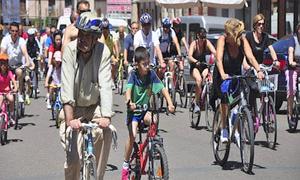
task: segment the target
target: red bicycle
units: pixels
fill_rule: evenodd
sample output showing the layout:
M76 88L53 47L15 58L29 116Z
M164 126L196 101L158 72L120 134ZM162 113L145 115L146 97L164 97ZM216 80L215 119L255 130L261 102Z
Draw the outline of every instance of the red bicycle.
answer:
M144 112L150 111L152 114L151 124L147 127L144 123L139 123L139 141L134 143L133 148L133 152L130 157L129 180L140 180L142 175L148 175L148 179L160 179L169 180L169 173L167 157L163 145L163 139L158 134L158 127L154 120L156 117L158 122L158 111L156 107L156 100L153 94L150 101L150 108L147 104L143 106L138 106L135 111ZM146 136L144 140L142 138L142 132L147 132Z

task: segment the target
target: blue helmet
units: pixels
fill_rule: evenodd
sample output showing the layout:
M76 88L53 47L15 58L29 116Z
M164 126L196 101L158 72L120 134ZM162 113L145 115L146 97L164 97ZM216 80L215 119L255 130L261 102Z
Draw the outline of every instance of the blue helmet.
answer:
M77 20L75 26L79 29L88 32L99 34L101 34L101 29L102 23L101 19L96 16L96 14L89 12L85 12L84 14L83 12Z
M143 24L147 24L152 23L152 19L151 15L147 13L143 13L141 17L140 18L140 23Z
M167 17L163 19L162 22L162 26L166 28L170 28L171 26L171 22L169 18Z
M109 28L110 24L108 19L106 18L104 18L102 22L102 28Z

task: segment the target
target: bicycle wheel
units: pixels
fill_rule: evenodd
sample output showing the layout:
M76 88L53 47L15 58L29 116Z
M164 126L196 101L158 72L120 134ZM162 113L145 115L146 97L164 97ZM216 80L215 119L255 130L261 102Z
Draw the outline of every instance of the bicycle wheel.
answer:
M182 108L186 108L187 106L187 99L188 101L187 94L187 89L185 80L184 76L180 76L179 81L179 88L180 98L181 106Z
M253 164L254 158L254 139L253 122L249 109L246 107L244 107L239 117L240 133L240 153L243 166L242 169L244 171L247 173L251 173L252 171Z
M19 122L18 123L19 119L19 111L18 113L19 109L18 96L16 95L14 95L14 116L13 114L15 122L14 129L16 130L18 128L18 124Z
M139 180L141 179L140 164L140 160L138 156L138 146L136 142L134 142L133 147L133 153L131 154L130 163L129 171L129 175L128 179L131 180Z
M5 116L3 115L1 115L0 120L0 141L1 145L5 145L7 140L7 131L5 127Z
M230 143L222 143L221 140L221 131L222 127L221 118L221 114L218 106L216 111L214 115L212 127L212 136L211 141L213 149L213 152L216 162L222 166L227 162L229 156L230 148Z
M154 145L153 143L153 147L151 150L149 157L149 169L148 174L149 180L154 180L159 179L168 180L169 178L169 173L167 157L165 151L162 146L159 146L161 145L155 143Z
M201 112L202 111L196 112L194 111L195 107L195 96L193 96L194 86L191 88L190 94L189 92L191 100L189 108L189 117L192 129L193 128L197 128L200 122Z
M59 128L61 123L61 119L60 121L59 116L61 109L60 110L57 106L55 109L55 122L56 128Z
M290 132L294 132L296 131L299 118L299 105L294 103L293 111L292 112L292 116L291 118L288 122L289 130Z
M262 113L263 121L264 131L266 135L268 146L269 148L274 149L275 149L277 137L277 120L276 115L275 108L274 104L273 99L270 95L269 97L269 101L267 104L268 107L264 106L263 115Z
M83 176L82 180L96 180L97 175L96 168L96 163L94 158L90 158L90 159L84 161L83 170Z
M207 85L205 99L206 97L205 104L205 117L207 129L210 131L212 130L213 118L213 109L210 104L210 85Z

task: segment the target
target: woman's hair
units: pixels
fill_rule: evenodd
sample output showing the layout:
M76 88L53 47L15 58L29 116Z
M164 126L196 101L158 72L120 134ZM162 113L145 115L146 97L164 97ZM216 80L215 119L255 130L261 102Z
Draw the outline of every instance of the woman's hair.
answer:
M255 28L255 27L258 22L258 21L265 20L265 18L263 14L258 14L254 16L253 19L253 28Z
M298 23L298 25L296 27L296 31L298 31L300 28L300 23ZM296 33L297 33L298 32L296 32Z
M63 44L57 45L55 41L55 37L58 35L62 38L63 35L61 31L55 31L53 34L53 39L52 37L53 42L52 40L54 48L55 49L61 49L62 45Z
M197 30L196 35L197 40L199 38L203 39L207 37L206 36L207 32L205 28L201 27Z
M242 34L243 34L245 30L244 29L244 23L241 21L237 19L233 18L228 20L225 22L225 32L227 36L231 36L234 40L236 44L241 45L241 40Z
M140 61L145 60L150 58L150 54L149 53L145 47L140 46L136 48L134 55L135 62L139 63Z

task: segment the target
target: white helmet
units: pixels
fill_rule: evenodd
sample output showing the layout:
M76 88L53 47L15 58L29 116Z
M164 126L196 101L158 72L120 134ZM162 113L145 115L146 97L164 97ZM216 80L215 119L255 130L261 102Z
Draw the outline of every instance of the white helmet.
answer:
M99 34L101 33L102 22L100 18L95 15L97 14L90 12L85 12L80 15L80 16L77 20L75 26L79 29L88 32Z
M35 28L29 28L27 32L29 36L30 35L34 35L37 31L37 29Z

